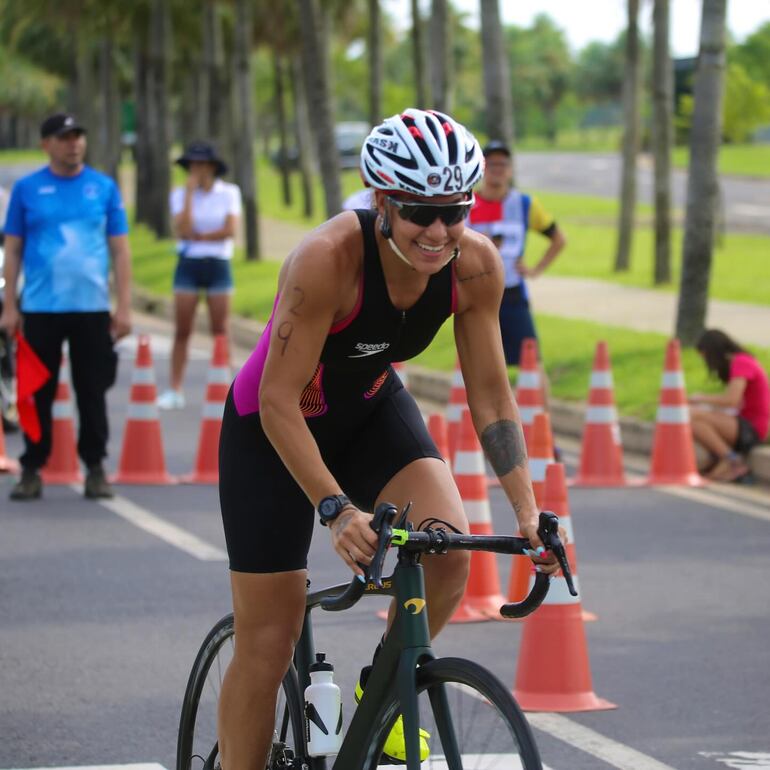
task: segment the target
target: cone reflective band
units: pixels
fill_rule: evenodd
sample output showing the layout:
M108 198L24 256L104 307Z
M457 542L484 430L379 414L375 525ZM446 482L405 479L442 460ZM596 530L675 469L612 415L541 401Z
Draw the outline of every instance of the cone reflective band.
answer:
M168 473L166 469L157 403L155 380L149 336L143 335L139 337L135 365L132 371L130 397L123 437L122 448L118 470L112 480L117 483L136 484L174 484L177 480Z
M463 411L468 410L467 401L467 396L459 359L457 359L453 372L449 400L447 407L447 415L450 462L454 464L454 457L459 439L460 425Z
M231 382L231 375L229 367L229 358L228 341L226 335L217 335L214 340L214 345L211 362L207 376L207 383L198 444L194 469L192 473L184 477L185 482L216 484L219 478L218 463L218 452L224 406Z
M613 380L607 343L601 340L597 345L590 381L589 397L583 433L579 469L573 483L586 486L624 486L626 482L623 466L623 454L613 390Z
M675 339L668 342L667 347L654 435L650 471L645 483L651 484L699 486L705 483L697 471L684 378L681 367L680 342Z
M83 481L78 457L76 435L74 423L74 411L71 398L69 364L66 349L62 355L56 392L52 408L52 422L51 451L47 461L40 474L46 484L63 484L78 483Z
M530 711L570 712L611 709L617 705L596 696L593 690L577 570L577 564L567 498L566 480L563 465L556 463L548 466L546 478L546 507L556 513L570 540L566 547L569 562L578 596L571 596L561 572L551 578L550 588L542 605L525 619L517 665L514 696L523 710Z
M538 353L537 342L533 337L522 340L519 369L517 377L515 395L521 419L526 445L530 447L534 417L544 411L544 399L542 378L538 362Z
M470 534L488 535L493 534L490 507L488 497L484 458L469 410L464 410L462 417L458 446L453 466L455 479L469 523ZM499 610L506 600L501 592L496 557L494 553L474 550L470 557L470 572L464 595L458 608L450 619L450 623L471 622L501 618Z
M529 472L536 504L538 510L544 509L545 486L547 468L554 462L553 447L553 440L549 416L545 413L540 413L535 416L533 423L528 462ZM521 602L529 592L533 566L530 560L517 557L513 557L508 587L508 602Z

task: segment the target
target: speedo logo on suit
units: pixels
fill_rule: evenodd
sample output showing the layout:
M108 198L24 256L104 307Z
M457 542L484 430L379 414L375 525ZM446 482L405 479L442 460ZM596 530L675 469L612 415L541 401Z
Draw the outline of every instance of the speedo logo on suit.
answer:
M355 349L359 353L347 356L350 358L354 358L365 357L375 355L384 352L391 344L386 342L370 344L371 343L360 343L360 342L355 345Z

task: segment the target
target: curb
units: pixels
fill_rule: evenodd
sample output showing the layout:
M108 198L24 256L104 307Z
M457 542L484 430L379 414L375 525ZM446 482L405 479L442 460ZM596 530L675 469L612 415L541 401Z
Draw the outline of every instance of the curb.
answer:
M442 404L448 403L451 380L451 373L438 372L415 365L408 364L409 389L415 397ZM586 409L584 405L551 398L549 403L551 420L554 432L581 440ZM634 418L619 416L619 424L623 449L631 453L649 456L652 451L655 424ZM173 321L173 304L171 298L155 295L135 287L132 292L132 306L137 310ZM265 325L255 320L237 316L230 316L230 337L235 344L247 348L253 348ZM757 480L770 484L770 446L764 445L753 449L749 457L749 465ZM196 313L194 330L208 334L208 321L204 314Z

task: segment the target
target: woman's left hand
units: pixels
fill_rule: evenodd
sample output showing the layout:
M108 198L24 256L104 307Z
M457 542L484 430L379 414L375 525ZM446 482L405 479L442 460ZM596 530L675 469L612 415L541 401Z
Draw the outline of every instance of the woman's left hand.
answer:
M539 571L549 575L556 573L560 569L559 564L553 552L546 551L540 538L537 531L538 523L533 521L533 523L521 526L522 535L528 539L533 549L526 553ZM559 536L563 545L567 545L568 539L564 528L559 526Z

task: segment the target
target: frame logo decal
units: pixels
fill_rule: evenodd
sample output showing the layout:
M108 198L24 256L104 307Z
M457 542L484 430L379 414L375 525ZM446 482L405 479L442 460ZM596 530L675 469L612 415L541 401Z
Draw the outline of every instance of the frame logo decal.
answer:
M409 611L414 615L420 614L423 610L426 604L426 600L422 598L411 598L404 603L404 608Z

